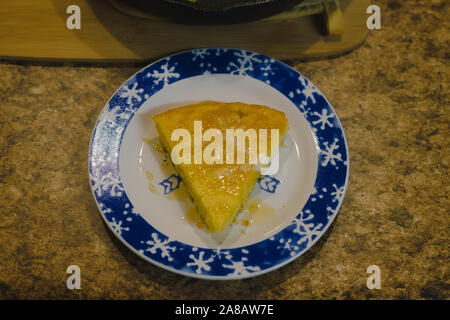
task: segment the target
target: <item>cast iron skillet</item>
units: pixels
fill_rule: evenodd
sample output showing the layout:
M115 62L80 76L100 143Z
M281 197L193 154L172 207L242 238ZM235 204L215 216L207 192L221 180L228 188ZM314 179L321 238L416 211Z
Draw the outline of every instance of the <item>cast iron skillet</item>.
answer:
M194 9L206 12L223 12L235 8L253 6L269 3L276 2L281 2L278 0L164 0L164 1L190 7Z
M179 23L208 25L223 24L229 24L252 21L274 15L283 11L288 10L304 0L196 0L194 3L189 0L120 0L125 2L130 6L144 12L148 12L154 15L159 15Z

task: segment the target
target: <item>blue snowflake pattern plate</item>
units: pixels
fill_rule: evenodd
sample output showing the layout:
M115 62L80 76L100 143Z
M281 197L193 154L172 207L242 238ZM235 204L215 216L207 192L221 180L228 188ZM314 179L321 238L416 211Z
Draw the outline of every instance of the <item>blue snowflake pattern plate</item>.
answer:
M107 103L98 119L92 138L89 156L89 174L92 191L102 217L113 232L127 247L144 259L167 270L188 276L207 279L239 279L259 275L279 268L304 253L323 235L334 219L343 200L347 183L349 164L345 136L336 114L325 98L313 84L298 72L283 63L269 57L245 50L218 48L209 48L181 52L157 61L137 72L119 88ZM205 100L228 102L236 101L265 105L284 111L289 121L289 131L280 152L280 170L273 176L260 177L250 198L259 200L271 213L252 216L250 225L235 223L223 235L211 235L204 229L198 227L190 214L193 204L182 190L183 183L171 166L169 159L158 147L158 136L151 117L168 109Z

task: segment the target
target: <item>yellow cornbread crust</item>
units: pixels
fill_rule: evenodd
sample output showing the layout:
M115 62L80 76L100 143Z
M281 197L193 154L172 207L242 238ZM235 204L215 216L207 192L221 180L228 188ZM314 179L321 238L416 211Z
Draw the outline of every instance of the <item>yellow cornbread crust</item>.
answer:
M260 174L255 165L247 164L186 164L182 163L175 166L204 223L210 232L221 232L231 224L252 191ZM258 129L268 129L268 150L270 150L270 129L279 129L280 141L285 136L288 129L288 122L283 112L261 105L251 105L239 102L226 103L211 101L203 101L203 102L172 109L153 117L162 144L170 156L172 148L179 142L171 140L173 130L183 128L189 131L193 137L194 127L194 121L202 121L202 127L203 131L213 128L218 129L225 133L225 129L255 129L258 133ZM209 143L203 142L203 148Z

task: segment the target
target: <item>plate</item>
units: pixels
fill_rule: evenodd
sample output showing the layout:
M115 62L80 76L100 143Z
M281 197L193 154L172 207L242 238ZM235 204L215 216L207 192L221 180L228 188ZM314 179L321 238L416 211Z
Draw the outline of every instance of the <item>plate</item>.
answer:
M92 136L89 155L89 176L93 194L102 218L117 237L130 249L142 258L167 270L188 276L207 279L238 279L256 276L277 269L304 253L323 235L334 219L341 205L346 190L349 166L347 145L339 119L326 99L314 85L297 71L277 60L251 51L226 48L207 48L186 51L169 56L144 67L124 83L109 100L100 115ZM160 148L152 116L168 109L205 100L212 100L226 102L238 101L271 106L284 112L288 118L290 128L280 151L280 169L275 175L260 177L250 198L258 201L259 212L244 221L243 215L250 214L248 210L240 214L233 225L222 235L212 235L202 229L191 213L193 204L182 190L183 183Z

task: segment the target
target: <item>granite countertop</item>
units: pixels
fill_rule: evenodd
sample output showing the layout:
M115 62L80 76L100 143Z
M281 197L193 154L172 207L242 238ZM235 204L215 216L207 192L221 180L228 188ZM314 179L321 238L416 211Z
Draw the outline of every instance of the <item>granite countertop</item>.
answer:
M170 273L142 260L122 245L103 223L92 196L87 175L88 146L95 122L107 99L139 67L109 66L47 65L33 63L5 62L0 63L0 209L0 298L87 298L184 299L188 298L273 299L423 299L450 299L449 280L449 113L449 4L446 0L422 1L395 1L379 0L382 11L382 30L371 32L366 42L351 53L331 59L305 62L287 61L314 82L332 104L341 120L348 142L351 166L348 191L337 218L324 237L304 255L278 270L252 279L218 282L194 279ZM67 290L66 285L66 267L72 264L78 264L82 271L81 290ZM374 264L381 267L381 290L368 290L366 268Z

